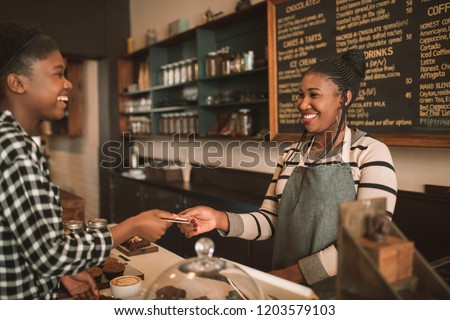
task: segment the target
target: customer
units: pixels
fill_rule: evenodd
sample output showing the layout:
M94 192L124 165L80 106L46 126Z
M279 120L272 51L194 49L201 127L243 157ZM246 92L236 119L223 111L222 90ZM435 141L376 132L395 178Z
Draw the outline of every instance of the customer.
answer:
M34 25L26 23L0 22L0 165L1 169L0 188L0 299L53 299L60 280L74 298L95 298L99 295L94 280L82 271L91 266L98 265L109 256L112 248L136 234L153 242L160 238L171 224L159 218L173 216L168 213L157 210L146 211L113 227L69 236L64 235L62 224L62 212L58 187L51 182L47 162L30 136L41 120L57 120L63 118L72 85L64 76L65 68L64 61L55 42Z
M336 244L337 238L339 205L342 201L383 197L387 199L387 215L392 216L396 200L396 176L389 150L385 145L360 130L350 129L346 124L346 112L358 95L360 84L365 74L365 60L362 52L350 50L341 56L321 60L307 70L300 83L299 99L296 106L300 112L299 116L306 129L299 142L286 149L278 164L262 205L259 211L243 214L218 211L206 206L195 207L182 212L181 216L190 219L193 224L179 226L188 238L216 228L223 235L229 237L238 237L250 240L263 240L274 236L273 269L272 274L300 283L314 284L337 274L338 261Z

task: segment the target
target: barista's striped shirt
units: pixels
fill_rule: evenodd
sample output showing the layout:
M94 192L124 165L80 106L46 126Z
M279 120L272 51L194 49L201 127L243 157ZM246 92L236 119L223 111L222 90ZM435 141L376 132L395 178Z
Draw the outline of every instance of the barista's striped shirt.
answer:
M108 256L112 247L112 235L106 228L86 233L69 236L64 235L62 224L62 210L59 199L59 188L51 182L47 162L32 139L14 119L9 111L0 112L0 195L0 299L54 299L60 277L66 274L75 274L91 266L98 264Z
M391 155L386 145L364 133L359 131L360 138L355 141L352 140L349 160L352 172L357 199L367 199L383 197L387 199L387 212L391 217L395 207L397 188L397 181ZM251 240L262 240L270 238L274 233L276 228L278 208L287 181L295 167L299 165L299 156L302 149L297 143L284 150L284 155L280 158L272 180L269 186L264 200L258 212L239 214L228 213L230 228L227 237L238 237ZM320 264L312 269L322 266L329 276L335 275L337 271L337 251L333 245L313 255ZM301 259L299 263L307 281L311 284L324 278L316 279L314 275L308 275L308 270L303 270ZM334 162L337 157L333 158L328 158L323 161ZM305 165L311 165L307 160Z

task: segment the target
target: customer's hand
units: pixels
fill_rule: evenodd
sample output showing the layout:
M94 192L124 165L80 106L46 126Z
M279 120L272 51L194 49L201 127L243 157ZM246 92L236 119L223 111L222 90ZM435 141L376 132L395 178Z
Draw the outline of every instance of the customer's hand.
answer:
M154 210L145 211L136 216L135 217L135 222L138 229L138 235L152 242L154 242L161 238L165 233L168 228L173 224L161 218L176 218L177 215L164 211L156 209L152 209Z
M228 224L228 219L225 213L206 206L195 206L197 207L190 208L178 214L180 217L185 218L191 223L189 224L179 224L178 227L180 228L181 232L185 234L185 236L189 238L212 230L217 228L227 233L229 227Z
M99 298L99 292L97 288L97 285L95 281L86 271L83 271L74 275L69 275L63 276L60 280L71 296L72 298L77 299L91 300Z
M110 228L113 239L114 246L117 246L132 237L137 235L152 242L154 242L161 238L172 224L172 223L162 219L163 218L173 218L178 216L176 215L165 211L154 209L153 210L145 211L122 222Z

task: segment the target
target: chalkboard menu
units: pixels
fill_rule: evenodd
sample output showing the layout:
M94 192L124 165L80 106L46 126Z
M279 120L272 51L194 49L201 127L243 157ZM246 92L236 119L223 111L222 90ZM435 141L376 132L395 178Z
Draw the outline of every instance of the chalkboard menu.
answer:
M348 123L350 127L357 127L392 145L413 145L450 147L450 1L436 0L298 0L292 1L268 0L269 37L271 133L273 138L279 137L296 139L303 130L295 104L297 100L301 76L310 66L322 58L341 54L349 49L357 48L363 51L366 59L366 77L361 86L359 94L348 112Z

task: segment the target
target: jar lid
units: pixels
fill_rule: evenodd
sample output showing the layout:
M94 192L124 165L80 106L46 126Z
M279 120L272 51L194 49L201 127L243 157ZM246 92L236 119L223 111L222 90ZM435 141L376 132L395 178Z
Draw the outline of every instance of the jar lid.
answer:
M103 218L95 218L97 219L92 219L88 221L88 227L91 228L99 228L106 227L107 225L107 220Z
M69 230L73 230L82 229L83 227L83 221L79 220L70 220L63 223L64 228L65 228Z
M250 109L239 109L239 112L243 113L247 113L251 111Z

